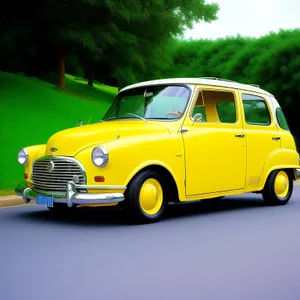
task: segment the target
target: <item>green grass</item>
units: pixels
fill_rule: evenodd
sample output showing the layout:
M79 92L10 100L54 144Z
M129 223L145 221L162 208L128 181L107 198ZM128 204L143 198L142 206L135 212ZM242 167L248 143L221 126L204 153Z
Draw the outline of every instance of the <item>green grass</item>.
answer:
M3 196L8 196L16 194L14 193L14 189L6 189L4 190L0 190L0 197Z
M86 81L82 80L76 80L72 75L66 75L67 92L57 90L54 85L47 83L35 78L29 78L22 75L18 75L2 72L0 72L0 139L1 143L0 152L0 189L7 190L14 188L19 182L23 180L23 167L17 163L17 154L20 149L27 146L46 143L49 137L57 131L72 127L78 126L77 122L81 119L85 125L90 119L90 123L96 122L100 120L109 107L117 92L117 88L107 86L96 83L94 88L87 85Z

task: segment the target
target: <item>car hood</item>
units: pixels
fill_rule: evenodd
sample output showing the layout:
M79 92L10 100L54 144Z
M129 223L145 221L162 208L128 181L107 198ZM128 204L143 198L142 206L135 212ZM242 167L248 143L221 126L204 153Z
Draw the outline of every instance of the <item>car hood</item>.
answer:
M54 155L75 156L77 153L86 148L95 145L100 145L106 142L115 140L119 137L120 138L149 134L160 133L169 133L168 127L154 123L148 122L146 123L141 120L125 121L117 121L112 121L86 125L72 128L60 131L50 137L46 146L45 155Z

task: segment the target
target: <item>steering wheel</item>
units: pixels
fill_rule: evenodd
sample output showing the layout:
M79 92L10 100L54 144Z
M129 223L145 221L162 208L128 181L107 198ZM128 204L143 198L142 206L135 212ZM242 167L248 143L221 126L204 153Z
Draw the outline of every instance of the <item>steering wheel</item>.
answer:
M178 111L170 111L172 112L168 112L165 116L167 117L169 115L176 115L180 117L181 115L182 117L182 112Z

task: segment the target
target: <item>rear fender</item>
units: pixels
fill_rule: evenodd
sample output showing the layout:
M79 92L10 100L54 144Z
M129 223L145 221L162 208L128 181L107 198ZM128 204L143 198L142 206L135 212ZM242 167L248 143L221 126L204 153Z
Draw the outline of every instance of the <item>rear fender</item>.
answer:
M268 158L265 163L260 181L259 188L261 190L264 188L266 181L272 171L276 170L281 169L291 169L293 175L295 180L295 171L293 171L300 167L299 166L299 155L297 151L291 150L279 150L277 151L272 153Z

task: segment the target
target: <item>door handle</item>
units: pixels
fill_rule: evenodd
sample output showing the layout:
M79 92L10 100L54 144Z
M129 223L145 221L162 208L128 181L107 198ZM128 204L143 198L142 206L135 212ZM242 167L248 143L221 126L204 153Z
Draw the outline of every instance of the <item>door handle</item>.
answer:
M243 134L236 134L235 137L240 138L244 138L246 136Z
M273 137L271 138L275 141L282 139L279 137Z
M185 133L183 132L188 132L188 129L183 128L178 132Z

